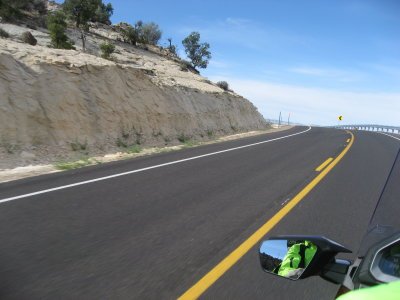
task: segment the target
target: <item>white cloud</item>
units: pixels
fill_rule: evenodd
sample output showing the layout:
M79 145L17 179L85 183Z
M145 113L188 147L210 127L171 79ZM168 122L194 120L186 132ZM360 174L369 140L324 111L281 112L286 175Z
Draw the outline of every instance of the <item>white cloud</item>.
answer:
M358 71L354 71L337 69L328 69L309 67L300 67L298 68L293 68L289 69L289 72L306 75L311 76L315 76L317 77L330 79L341 82L351 82L360 81L365 78L365 74Z
M212 81L226 80L234 91L250 100L266 118L277 119L280 111L286 119L289 113L291 113L291 120L306 124L336 125L338 116L343 114L344 118L343 124L368 124L368 123L400 126L400 93L358 93L315 88L309 88L252 80L245 80L234 78L221 78L213 77Z
M209 62L209 63L208 67L212 68L212 73L216 73L225 72L223 73L230 71L234 69L240 69L242 65L238 62L236 61L232 61L225 59L221 55L217 53L212 58Z
M232 65L224 61L221 61L213 59L209 61L209 66L212 67L222 69L227 68L231 66Z

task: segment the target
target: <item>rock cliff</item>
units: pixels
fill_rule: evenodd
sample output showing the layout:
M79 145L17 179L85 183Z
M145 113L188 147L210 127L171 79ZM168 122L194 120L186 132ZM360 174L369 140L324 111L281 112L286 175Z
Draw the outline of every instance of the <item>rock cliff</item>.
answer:
M28 146L56 146L81 145L100 148L110 145L130 145L134 144L149 145L172 144L190 140L206 140L214 136L259 129L265 129L267 125L264 119L251 102L230 91L225 91L201 76L192 72L184 72L176 60L116 41L115 62L103 59L95 55L100 42L109 39L98 33L88 36L88 54L81 51L52 49L47 47L49 39L46 31L29 30L38 41L36 47L18 41L17 36L27 29L9 24L0 24L0 26L11 33L11 39L0 39L0 142L4 149L16 144L21 151ZM76 45L79 50L78 40Z

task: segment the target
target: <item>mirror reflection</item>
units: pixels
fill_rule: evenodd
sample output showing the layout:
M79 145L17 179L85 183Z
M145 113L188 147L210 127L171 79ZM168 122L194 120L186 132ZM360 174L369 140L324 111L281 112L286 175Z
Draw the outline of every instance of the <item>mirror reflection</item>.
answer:
M276 274L291 279L298 279L313 259L318 248L312 242L304 240L267 240L262 243L259 253L261 265L264 271Z
M383 273L389 275L400 278L400 241L399 241L382 250L382 255L380 260L379 261L379 267Z

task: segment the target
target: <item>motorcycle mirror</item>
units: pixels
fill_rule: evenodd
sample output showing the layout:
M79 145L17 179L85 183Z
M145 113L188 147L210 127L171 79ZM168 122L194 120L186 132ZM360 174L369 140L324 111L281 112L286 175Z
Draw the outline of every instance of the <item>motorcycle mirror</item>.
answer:
M359 282L369 285L373 285L379 282L385 283L400 280L400 232L398 232L386 239L377 243L369 249L359 269Z
M348 253L352 252L339 244L324 237L318 236L278 236L273 237L261 243L259 250L259 255L261 267L265 272L287 278L287 279L296 280L319 274L327 264L334 262L334 256L339 252L344 252Z
M298 280L313 259L317 251L318 247L311 242L306 240L267 240L262 243L259 252L261 265L264 271L288 278L294 280Z
M376 279L382 279L379 281L388 282L395 281L400 279L400 239L398 241L390 245L379 250L375 256L371 268L371 272Z

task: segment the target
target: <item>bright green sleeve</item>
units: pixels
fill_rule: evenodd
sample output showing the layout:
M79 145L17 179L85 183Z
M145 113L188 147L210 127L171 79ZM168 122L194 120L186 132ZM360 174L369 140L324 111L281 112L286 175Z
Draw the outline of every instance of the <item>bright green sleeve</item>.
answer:
M286 277L290 271L297 269L297 267L301 259L300 255L298 254L300 246L300 244L296 244L292 246L291 246L288 251L281 263L281 265L279 269L278 274L279 275Z
M382 284L375 286L352 291L341 296L336 300L395 300L400 300L400 281L396 281L386 284Z

